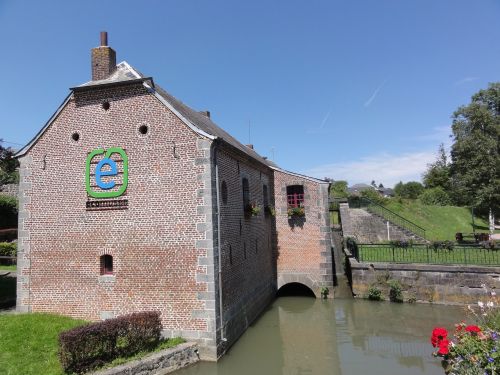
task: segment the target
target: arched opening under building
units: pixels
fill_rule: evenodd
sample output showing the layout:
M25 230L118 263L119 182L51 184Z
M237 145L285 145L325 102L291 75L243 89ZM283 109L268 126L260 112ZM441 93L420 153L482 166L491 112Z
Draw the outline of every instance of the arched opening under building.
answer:
M307 286L301 283L295 282L291 282L293 283L288 283L279 288L278 292L277 293L277 297L294 296L316 297L313 291Z

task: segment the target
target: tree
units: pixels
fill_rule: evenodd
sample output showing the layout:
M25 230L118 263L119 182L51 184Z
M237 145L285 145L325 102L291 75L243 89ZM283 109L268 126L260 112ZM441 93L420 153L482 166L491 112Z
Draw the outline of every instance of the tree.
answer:
M6 148L2 146L3 139L0 139L0 185L11 183L18 183L18 176L17 169L19 165L18 160L13 158L15 151L11 148Z
M425 188L430 189L439 187L446 191L450 190L450 167L447 156L445 148L442 142L439 147L436 161L434 163L428 164L426 172L423 175L423 181Z
M371 186L375 187L376 189L377 186L375 180L372 180L371 182Z
M381 182L378 186L379 189L383 189L384 187L384 186Z
M336 198L345 198L349 196L349 194L347 188L347 181L339 180L340 181L335 181L331 183L330 192L330 196Z
M405 184L400 181L399 183L395 185L394 190L395 194L403 198L410 199L415 199L424 191L424 187L423 186L420 182L412 181L409 182Z
M458 109L453 115L452 129L454 142L451 149L451 177L452 187L456 195L461 197L461 203L474 206L489 213L490 232L493 233L495 216L499 209L500 203L500 146L499 142L500 134L500 82L491 84L488 88L473 95L471 103Z

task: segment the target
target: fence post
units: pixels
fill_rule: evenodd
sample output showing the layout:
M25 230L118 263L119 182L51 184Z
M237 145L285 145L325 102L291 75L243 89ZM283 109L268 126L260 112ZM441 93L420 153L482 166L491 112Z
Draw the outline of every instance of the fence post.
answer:
M392 246L392 251L393 261L395 264L395 248L396 247Z
M426 243L427 260L427 263L430 264L430 258L429 251L429 247Z
M468 264L467 261L467 252L465 247L463 248L464 254L464 263L467 264Z

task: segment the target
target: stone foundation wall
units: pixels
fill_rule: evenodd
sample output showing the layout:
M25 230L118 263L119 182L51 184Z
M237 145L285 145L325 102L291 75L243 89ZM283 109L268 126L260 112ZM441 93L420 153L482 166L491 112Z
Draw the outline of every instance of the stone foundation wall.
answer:
M92 373L95 375L141 375L152 374L161 375L170 373L193 364L199 361L198 350L197 344L193 343L186 343L176 346L175 348L169 349L155 353L143 358L109 369Z
M384 299L388 299L389 291L387 281L391 279L400 281L403 291L404 302L414 298L416 302L425 302L445 304L465 304L476 303L481 299L487 299L487 291L500 289L500 267L462 266L434 265L421 264L359 263L355 258L348 258L352 274L352 289L356 297L367 298L369 288L374 285L382 291Z

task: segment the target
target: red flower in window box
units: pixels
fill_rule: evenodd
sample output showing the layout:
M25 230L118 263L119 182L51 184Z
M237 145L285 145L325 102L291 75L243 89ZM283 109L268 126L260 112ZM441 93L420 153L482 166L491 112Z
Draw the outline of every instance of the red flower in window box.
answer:
M438 355L443 356L449 354L449 347L450 343L449 340L445 339L444 339L440 341L439 345L439 349L437 352Z
M261 210L260 206L259 206L254 203L250 203L252 204L248 204L245 208L245 211L248 215L253 216L257 216L260 212Z

